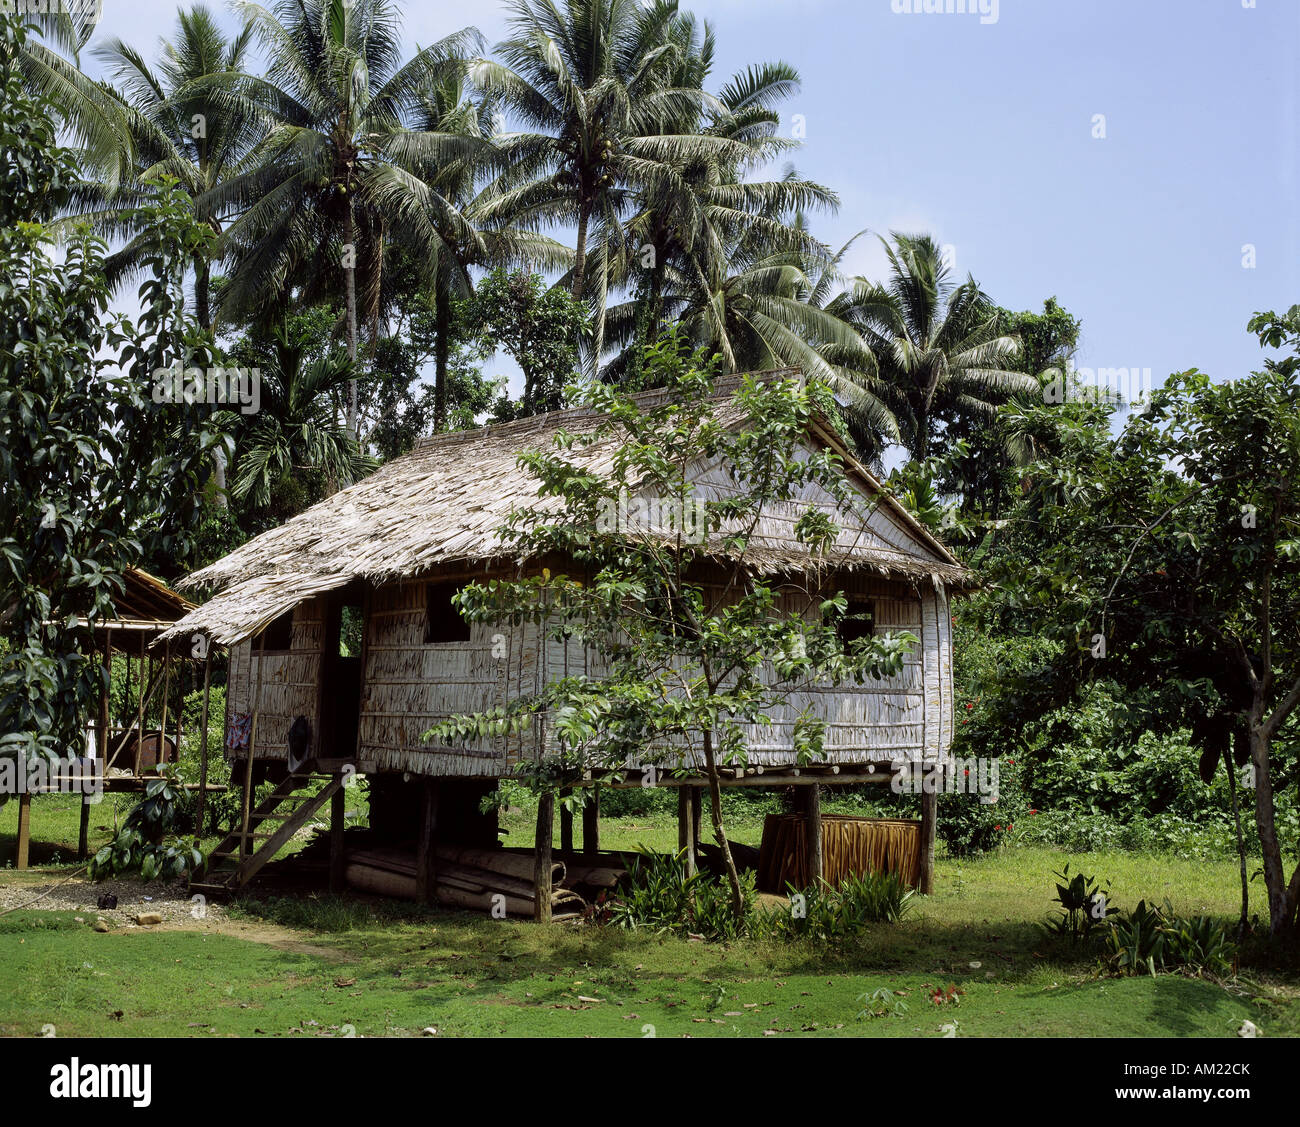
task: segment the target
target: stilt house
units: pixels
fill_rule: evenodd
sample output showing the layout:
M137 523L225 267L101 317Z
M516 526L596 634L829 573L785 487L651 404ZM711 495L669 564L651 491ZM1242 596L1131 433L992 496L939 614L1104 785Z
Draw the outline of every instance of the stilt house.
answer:
M549 445L559 427L572 433L597 428L602 417L581 408L426 439L410 452L190 577L187 586L217 593L174 625L164 638L204 637L230 650L225 747L239 769L253 759L259 768L247 778L280 777L286 799L295 787L284 763L291 756L333 779L312 810L331 796L339 812L344 775L354 769L371 780L371 826L387 819L425 847L433 840L476 848L496 845L496 827L478 815L479 798L547 744L545 724L524 736L452 748L423 741L422 734L447 717L494 707L555 677L594 669L599 656L546 637L538 626L501 627L463 622L450 599L464 582L517 575L543 563L511 558L498 533L513 509L539 506L536 479L517 463L520 451ZM846 592L852 610L876 632L909 631L921 641L898 675L858 686L811 687L753 740L747 768L730 772L726 785L800 786L816 800L817 786L887 779L892 761L943 759L953 735L951 600L967 577L957 560L854 458L829 423L819 419L805 437L809 452L831 449L842 458L855 500L848 511L817 488L765 515L748 556L757 569ZM788 737L796 712L809 703L827 721L825 762L797 768ZM842 528L834 553L814 560L791 532L806 505L823 506ZM692 474L701 497L735 488L725 468L702 459ZM268 834L262 851L245 834L238 844L240 884L259 867L255 855L283 844L279 834ZM609 470L613 439L565 454L598 473ZM927 883L933 836L932 799L921 829L922 885ZM697 822L700 778L662 778L662 785L679 786ZM595 812L584 818L584 848L595 849ZM741 417L722 387L717 410ZM638 782L638 765L630 763L625 784ZM422 880L428 879L422 854L416 857Z

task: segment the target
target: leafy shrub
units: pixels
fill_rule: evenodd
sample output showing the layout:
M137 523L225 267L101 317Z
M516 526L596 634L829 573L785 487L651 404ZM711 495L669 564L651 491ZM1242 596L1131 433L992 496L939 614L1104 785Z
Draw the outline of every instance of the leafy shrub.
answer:
M1155 974L1161 969L1184 969L1193 974L1225 975L1231 970L1236 948L1228 933L1228 925L1205 916L1181 917L1175 914L1167 899L1161 909L1140 900L1137 907L1111 924L1107 941L1109 951L1108 964L1114 972L1124 975L1143 973Z
M1117 911L1107 903L1111 885L1099 885L1097 878L1078 871L1071 877L1068 861L1062 871L1054 874L1057 879L1055 900L1061 907L1060 914L1045 921L1042 926L1049 935L1070 940L1077 943L1096 938L1109 913Z
M1023 767L1014 755L998 759L998 787L990 802L982 801L983 796L973 793L942 794L938 797L936 834L946 843L950 856L965 856L990 850L1008 841L1016 822L1022 819L1028 808L1022 785Z
M143 797L128 814L120 831L114 841L101 848L91 860L87 870L93 881L138 870L145 881L160 877L170 880L201 869L205 861L200 850L186 845L164 843L164 839L174 828L177 801L184 793L175 764L162 767L159 777L148 782Z
M1119 916L1111 923L1107 940L1110 966L1119 974L1131 975L1146 971L1155 976L1157 966L1163 966L1165 938L1162 928L1163 918L1160 910L1142 900L1126 915Z
M607 787L601 789L600 802L602 817L644 816L653 813L676 812L676 791L670 788L648 787Z
M600 919L627 928L647 927L666 932L701 935L707 939L732 940L746 933L754 916L756 900L755 873L741 873L744 906L739 919L730 905L730 891L725 882L703 871L687 876L683 870L682 854L647 854L636 858L617 895L606 899Z
M790 903L764 912L757 929L769 937L785 940L811 940L822 943L835 943L860 935L868 924L884 922L893 923L903 918L911 908L915 894L894 872L866 874L847 878L836 888L816 885L800 891L790 888Z
M1196 974L1225 975L1232 969L1235 945L1229 936L1227 924L1202 915L1188 918L1171 916L1165 927L1165 957L1168 965L1184 968Z

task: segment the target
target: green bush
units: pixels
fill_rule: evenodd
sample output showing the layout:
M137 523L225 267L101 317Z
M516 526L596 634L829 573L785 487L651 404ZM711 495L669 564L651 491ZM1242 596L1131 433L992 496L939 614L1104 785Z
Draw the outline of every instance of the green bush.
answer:
M1163 919L1160 910L1141 900L1131 912L1118 916L1110 925L1107 942L1109 952L1108 963L1117 974L1131 975L1145 971L1155 975L1157 967L1164 965L1165 934L1162 929Z
M171 879L202 870L204 862L203 854L197 849L175 842L168 844L165 839L175 830L177 801L185 793L180 786L180 778L176 765L165 765L157 777L148 782L143 796L128 814L121 829L113 841L99 850L91 859L88 868L90 879L98 880L135 871L146 881L159 877Z
M964 856L990 850L1010 839L1017 821L1022 819L1027 810L1027 803L1022 784L1023 767L1013 754L998 760L998 791L991 802L984 801L981 795L970 793L945 793L938 797L936 834L946 843L950 856Z
M741 874L744 907L739 919L733 911L726 882L703 871L687 876L684 871L680 855L646 853L637 857L615 896L606 898L599 920L632 929L647 928L663 932L700 935L707 939L732 940L747 932L754 917L756 900L755 875L751 870Z
M1054 874L1057 879L1055 900L1060 906L1060 912L1043 923L1042 927L1051 937L1067 939L1075 943L1084 943L1099 937L1108 918L1117 911L1109 902L1110 882L1102 885L1095 876L1089 876L1080 871L1071 875L1068 861L1062 871Z
M653 787L604 787L600 795L601 817L617 817L644 816L655 813L676 812L676 789Z
M1154 976L1159 970L1181 969L1196 975L1222 976L1231 972L1236 948L1228 933L1228 924L1206 916L1182 917L1175 914L1167 899L1161 909L1140 900L1136 908L1111 923L1107 940L1108 952L1107 964L1116 974L1127 975L1148 973Z
M786 941L805 940L828 944L834 944L859 936L869 924L898 922L911 910L915 894L894 872L866 874L847 878L834 888L815 886L799 891L791 887L788 904L766 910L757 922L757 929L761 934Z

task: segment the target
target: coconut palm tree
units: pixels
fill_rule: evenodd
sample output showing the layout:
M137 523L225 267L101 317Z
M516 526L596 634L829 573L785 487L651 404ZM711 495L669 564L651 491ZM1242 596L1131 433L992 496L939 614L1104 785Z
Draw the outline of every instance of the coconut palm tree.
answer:
M677 316L688 338L715 351L729 368L797 365L828 382L839 397L850 432L865 457L875 458L886 441L898 440L898 426L876 374L874 358L856 333L823 312L834 286L843 281L838 269L848 245L835 256L809 233L804 213L811 209L834 211L839 197L789 169L777 180L753 182L748 172L766 165L799 142L778 136L779 104L799 88L799 73L787 63L753 65L733 76L715 96L678 104L676 116L659 124L667 133L694 131L724 137L743 147L724 159L698 159L648 188L633 188L634 212L625 224L623 256L610 246L602 260L612 265L609 282L632 292L634 299L610 311L610 341L615 355L603 371L607 379L625 376L636 363L641 344L655 338L666 315ZM711 72L715 46L712 29L685 13L672 20L667 34L674 43L672 86L703 89ZM650 248L648 263L639 254Z
M782 250L771 252L763 245L767 225L726 246L724 271L706 271L698 256L689 255L667 267L661 306L666 319L675 322L684 339L720 358L725 370L735 372L793 367L827 384L837 396L852 436L865 460L876 460L885 442L898 440L899 430L891 403L891 390L877 377L875 359L855 329L821 303L833 282L838 258L823 247L817 252ZM620 378L636 357L642 322L637 299L610 308L607 323L608 343L618 350L603 372L605 378Z
M232 315L283 302L291 290L305 301L343 290L348 357L356 364L358 332L357 272L365 277L366 319L377 324L386 240L398 239L416 256L432 262L442 253L449 237L473 246L477 237L456 206L426 179L429 166L470 159L491 147L486 138L409 128L407 122L421 93L448 73L463 71L465 54L480 49L481 36L471 28L450 35L401 62L400 16L389 0L278 0L272 9L241 2L235 8L253 27L271 62L265 77L210 76L207 87L219 103L258 114L267 129L248 170L212 190L203 200L212 210L233 207L241 213L225 232L223 247L231 266L219 300ZM348 425L355 436L358 414L355 381L349 392Z
M159 62L152 68L137 50L115 37L92 51L106 66L121 106L126 129L114 161L125 173L117 182L101 179L89 155L83 162L87 176L74 192L63 227L89 220L102 235L126 237L127 243L105 261L109 282L117 284L135 273L143 257L154 249L155 232L139 226L137 209L148 196L150 183L169 175L195 203L196 211L219 235L231 216L199 210L198 201L239 172L259 134L257 118L245 112L217 112L210 97L202 93L205 80L212 75L241 75L252 43L252 28L246 25L229 40L207 7L198 5L178 12L176 37L161 42ZM195 315L202 327L211 328L211 262L203 256L194 260Z
M595 358L602 335L604 288L589 286L589 245L595 235L605 253L618 244L633 189L651 190L677 180L678 170L698 160L744 159L745 146L725 137L665 129L665 123L687 119L706 97L697 84L674 85L680 74L680 45L670 33L678 12L675 0L659 0L649 6L630 0L510 0L510 36L495 49L504 61L477 60L470 75L495 109L511 115L531 131L503 135L500 142L507 169L492 185L478 214L488 227L507 221L517 226L572 225L576 231L574 262L568 281L573 296L587 301L595 316ZM609 272L603 264L597 276L603 281Z
M895 390L907 406L900 420L910 455L919 462L925 459L944 421L959 415L993 418L998 405L1017 392L1032 393L1040 389L1037 379L1014 368L1020 349L1018 339L1001 331L995 305L971 277L956 285L940 248L930 236L891 233L892 242L881 238L889 263L889 278L883 285L860 278L826 305L826 312L855 329L874 355L881 381Z
M80 70L80 54L96 27L99 17L94 5L49 4L42 6L44 10L23 10L21 20L38 28L41 39L29 36L18 52L17 63L26 87L56 109L75 146L81 147L82 168L93 169L99 180L111 187L133 176L134 166L127 116L119 99L107 84L90 78Z
M479 224L480 211L490 207L493 194L477 192L482 175L490 172L499 160L495 147L493 117L475 97L463 71L448 71L419 92L411 123L412 128L438 135L452 134L488 140L489 147L466 154L462 159L418 165L418 171L439 194L456 205L461 223L443 233L443 241L433 259L422 263L435 324L435 427L442 428L447 418L447 376L454 303L468 299L474 290L470 267L486 268L524 266L531 270L566 270L572 266L573 252L557 241L530 230L508 224L489 226Z

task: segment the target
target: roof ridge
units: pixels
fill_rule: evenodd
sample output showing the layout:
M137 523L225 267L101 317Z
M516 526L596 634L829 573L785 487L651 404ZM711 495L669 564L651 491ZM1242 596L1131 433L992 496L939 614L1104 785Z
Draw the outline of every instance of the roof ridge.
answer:
M590 407L574 406L544 412L518 419L485 424L477 427L421 437L413 448L414 452L462 442L519 433L540 432L553 429L566 419L605 417L605 413ZM802 376L802 371L797 366L723 375L716 380L710 400L731 397L746 377L775 379L790 375ZM633 393L630 397L637 404L667 395L669 388L657 387Z

